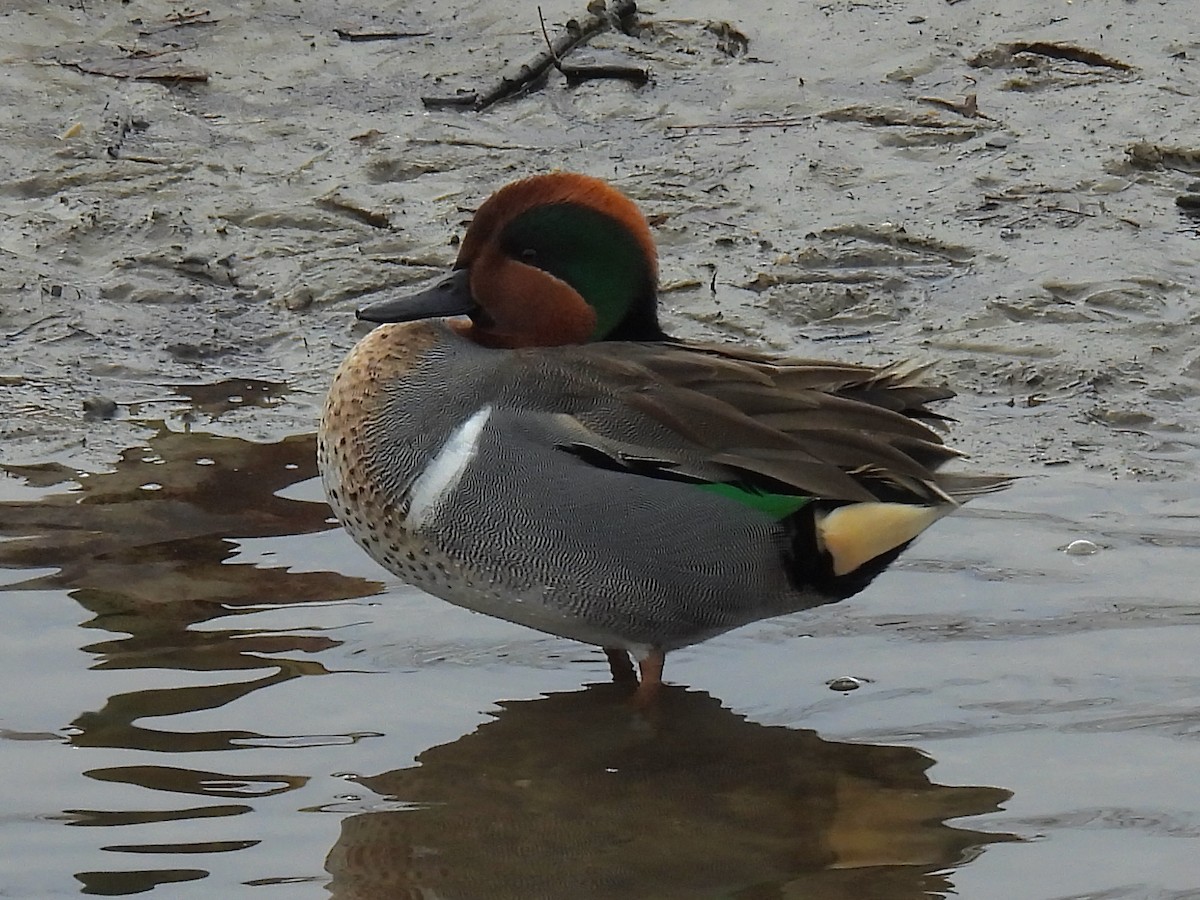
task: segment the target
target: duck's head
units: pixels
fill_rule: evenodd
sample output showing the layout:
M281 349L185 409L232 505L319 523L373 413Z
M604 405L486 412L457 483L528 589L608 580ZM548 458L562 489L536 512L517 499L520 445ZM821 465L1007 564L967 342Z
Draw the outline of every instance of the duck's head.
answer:
M656 314L657 265L655 247L645 219L633 202L605 182L583 175L559 172L529 178L505 186L480 206L463 239L452 274L425 291L359 309L358 318L377 323L400 322L443 316L470 316L461 332L477 343L492 347L553 346L603 340L662 340L666 337L659 327Z

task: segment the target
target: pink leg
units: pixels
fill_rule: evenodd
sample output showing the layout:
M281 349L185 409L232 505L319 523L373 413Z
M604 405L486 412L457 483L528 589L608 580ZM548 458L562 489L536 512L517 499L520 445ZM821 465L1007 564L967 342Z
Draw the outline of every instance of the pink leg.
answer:
M657 697L662 686L662 676L665 660L665 652L655 647L639 663L641 680L634 696L635 705L645 707L653 704Z

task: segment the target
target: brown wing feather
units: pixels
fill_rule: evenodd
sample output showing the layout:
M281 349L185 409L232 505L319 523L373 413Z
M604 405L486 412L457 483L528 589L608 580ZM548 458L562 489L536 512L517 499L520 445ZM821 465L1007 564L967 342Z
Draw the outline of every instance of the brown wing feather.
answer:
M924 404L954 396L950 389L922 383L923 368L898 366L876 369L850 364L773 358L747 352L670 343L600 343L570 348L570 367L564 354L562 373L584 370L591 387L617 403L615 422L611 405L592 415L582 412L576 418L587 437L573 436L575 450L590 446L600 458L643 473L656 470L667 476L748 483L762 488L846 501L883 499L938 504L1005 486L1008 480L986 476L938 475L935 469L961 453L945 445L940 435L927 424L946 421ZM544 364L556 352L542 349Z

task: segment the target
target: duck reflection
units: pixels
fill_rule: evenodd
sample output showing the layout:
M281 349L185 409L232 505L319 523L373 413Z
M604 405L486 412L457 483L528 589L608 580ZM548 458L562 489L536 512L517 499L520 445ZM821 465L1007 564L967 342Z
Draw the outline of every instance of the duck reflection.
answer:
M753 724L704 693L669 687L649 715L632 710L620 685L594 685L580 691L503 704L495 719L459 740L422 752L417 766L359 779L361 785L410 807L349 816L326 862L333 896L342 900L422 897L457 898L692 898L703 896L750 898L922 898L951 888L943 869L969 860L982 845L1013 838L946 825L948 819L997 811L1010 792L990 787L955 787L933 784L925 774L934 761L913 748L830 742L813 732Z
M0 504L0 568L35 570L10 589L65 591L93 616L84 624L97 638L81 649L93 656L93 670L144 670L148 686L113 695L98 709L81 712L66 731L71 746L139 751L128 764L91 767L81 773L91 781L127 787L117 808L76 808L61 810L65 822L122 834L123 841L104 843L101 848L114 854L111 868L75 873L86 894L131 894L208 877L208 870L177 863L245 850L260 843L243 833L254 826L221 824L253 815L268 798L303 788L309 776L292 772L244 770L233 760L218 770L161 764L185 752L354 742L360 735L269 734L248 729L192 728L186 714L223 708L252 693L325 668L312 655L338 643L326 634L250 627L193 629L194 625L271 605L346 599L378 593L379 583L332 572L298 572L260 560L236 565L242 539L308 534L329 529L327 505L280 497L281 490L315 475L314 438L310 434L266 444L209 434L178 432L161 425L144 445L124 451L111 472L87 475L56 463L2 468L32 490L34 498ZM193 398L196 411L216 416L234 406L266 402L275 394L261 383L225 383L177 390ZM150 867L128 865L130 860L163 861Z
M190 630L190 626L261 604L338 600L377 593L380 584L331 572L293 572L284 567L227 564L238 554L238 539L303 534L330 529L326 504L281 498L278 491L315 475L314 438L308 434L265 445L211 434L179 433L162 426L143 446L125 451L111 472L86 476L57 464L4 468L34 487L64 489L32 501L4 503L0 534L15 538L0 543L0 567L51 570L10 587L28 590L65 590L95 617L84 626L123 635L82 647L96 656L95 669L168 669L202 672L266 671L260 678L192 686L142 690L114 696L100 710L82 713L73 724L72 744L158 751L218 750L253 744L258 735L240 731L182 733L156 730L137 725L138 720L222 707L252 692L305 674L324 672L317 661L282 654L312 654L337 643L326 636L252 629ZM234 388L224 383L209 391L218 398Z
M328 507L322 502L303 502L277 496L281 489L315 476L314 437L306 434L265 445L217 435L174 432L162 426L143 446L126 450L111 472L86 475L56 463L2 467L34 488L64 488L33 501L1 503L0 535L16 538L0 543L0 566L11 568L51 568L55 571L9 587L25 589L69 589L73 598L97 617L87 625L132 636L120 646L103 645L111 666L126 652L134 665L147 654L163 653L163 637L249 604L339 599L377 593L379 583L326 572L294 573L283 568L225 564L238 553L237 539L303 534L330 529ZM201 651L200 643L186 639L191 649Z

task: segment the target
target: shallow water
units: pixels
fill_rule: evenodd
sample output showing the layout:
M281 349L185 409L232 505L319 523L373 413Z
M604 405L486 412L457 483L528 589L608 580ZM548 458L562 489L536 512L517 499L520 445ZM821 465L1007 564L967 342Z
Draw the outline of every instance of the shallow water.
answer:
M1200 725L1200 678L1192 662L1200 625L1193 585L1200 579L1200 504L1165 486L1032 478L941 523L859 598L743 629L669 658L670 691L650 714L631 709L597 651L456 609L389 580L329 523L314 477L310 436L269 444L161 429L109 472L86 475L58 466L6 470L1 508L4 621L0 665L9 692L3 709L0 841L5 895L130 894L156 887L171 896L504 897L925 897L1200 896L1193 851L1200 832L1200 784L1193 776ZM857 691L835 693L825 682L846 674L863 680ZM1061 549L1080 537L1098 545L1095 555L1070 556Z
M1198 756L1200 377L1197 218L1175 202L1197 190L1200 7L1196 3L834 0L819 4L644 1L638 31L593 40L590 61L649 66L647 86L594 81L572 90L554 73L543 90L480 115L424 111L419 96L490 83L501 64L541 49L535 10L436 0L392 13L371 2L219 1L188 11L172 0L115 4L10 0L0 5L0 122L0 617L0 896L154 893L174 897L767 897L1200 898ZM650 213L660 250L665 324L678 335L879 364L903 358L932 363L961 395L944 407L977 468L1029 476L940 523L865 593L841 604L757 625L671 656L662 708L643 716L614 694L601 653L461 611L395 583L333 527L314 480L311 431L332 370L357 336L350 311L365 297L428 278L450 264L469 212L503 182L555 165L611 179ZM116 80L79 67L138 56L207 71L204 84ZM1004 54L1018 41L1082 48L1129 69L1062 54ZM416 36L371 43L340 39L343 27L393 29ZM582 12L582 0L546 1L550 30ZM1092 556L1063 552L1077 538L1097 544ZM845 675L863 682L844 694L826 684Z

